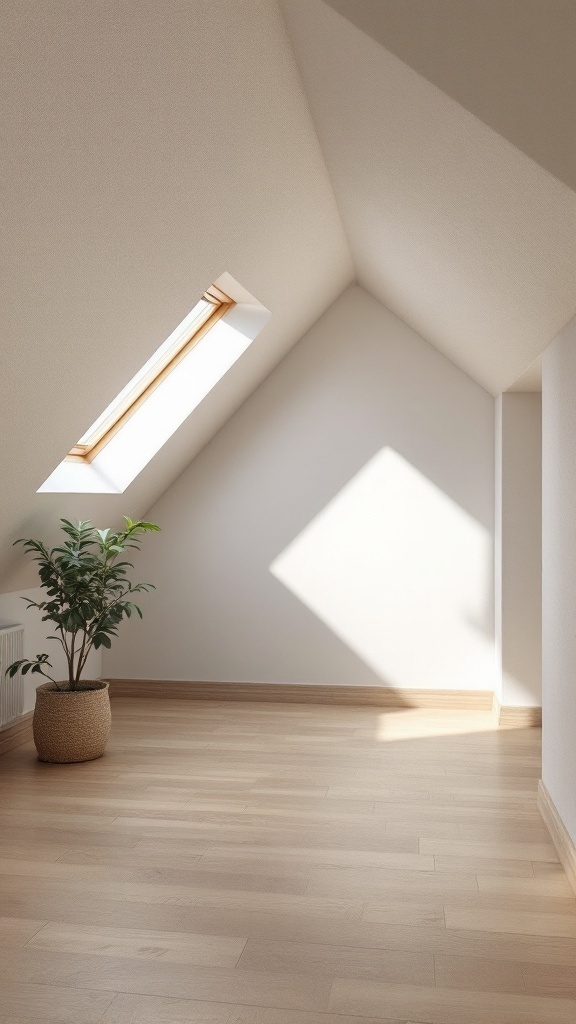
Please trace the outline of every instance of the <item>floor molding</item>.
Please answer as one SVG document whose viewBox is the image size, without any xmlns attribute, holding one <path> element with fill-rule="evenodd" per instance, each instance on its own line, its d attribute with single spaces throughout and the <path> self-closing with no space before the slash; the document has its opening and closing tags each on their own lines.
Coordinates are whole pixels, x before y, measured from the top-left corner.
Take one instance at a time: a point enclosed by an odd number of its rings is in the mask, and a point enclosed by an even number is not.
<svg viewBox="0 0 576 1024">
<path fill-rule="evenodd" d="M 401 708 L 401 707 L 490 711 L 494 694 L 488 691 L 414 690 L 372 686 L 340 686 L 296 684 L 237 683 L 161 680 L 109 679 L 111 697 L 181 698 L 203 700 L 325 704 L 344 705 L 364 705 Z"/>
<path fill-rule="evenodd" d="M 497 719 L 499 726 L 503 728 L 539 728 L 542 724 L 542 711 L 541 707 L 528 706 L 511 706 L 501 705 L 495 694 L 493 700 L 493 711 Z"/>
<path fill-rule="evenodd" d="M 569 834 L 560 816 L 544 783 L 540 779 L 538 790 L 538 808 L 548 830 L 561 862 L 572 886 L 576 894 L 576 846 Z"/>
<path fill-rule="evenodd" d="M 20 717 L 15 721 L 0 729 L 0 755 L 5 753 L 22 744 L 27 742 L 33 738 L 32 725 L 33 712 L 29 711 Z"/>
</svg>

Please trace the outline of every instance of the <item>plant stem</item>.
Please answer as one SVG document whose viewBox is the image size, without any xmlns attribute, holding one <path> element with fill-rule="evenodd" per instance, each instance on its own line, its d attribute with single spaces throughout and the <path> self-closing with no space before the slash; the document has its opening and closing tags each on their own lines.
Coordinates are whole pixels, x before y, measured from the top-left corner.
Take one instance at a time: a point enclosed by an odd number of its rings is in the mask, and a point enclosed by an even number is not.
<svg viewBox="0 0 576 1024">
<path fill-rule="evenodd" d="M 77 684 L 79 684 L 83 668 L 90 649 L 89 647 L 85 657 L 84 655 L 86 643 L 87 636 L 87 632 L 85 629 L 83 633 L 83 638 L 78 658 L 77 671 L 76 678 Z"/>
<path fill-rule="evenodd" d="M 43 671 L 44 670 L 40 667 L 38 670 L 40 674 L 41 674 L 46 677 L 49 681 L 53 682 L 57 689 L 60 690 L 61 688 L 59 687 L 57 682 L 53 678 Z"/>
<path fill-rule="evenodd" d="M 69 683 L 71 691 L 75 691 L 75 685 L 74 661 L 75 649 L 76 633 L 73 633 L 72 636 L 70 656 L 69 655 L 68 664 Z"/>
</svg>

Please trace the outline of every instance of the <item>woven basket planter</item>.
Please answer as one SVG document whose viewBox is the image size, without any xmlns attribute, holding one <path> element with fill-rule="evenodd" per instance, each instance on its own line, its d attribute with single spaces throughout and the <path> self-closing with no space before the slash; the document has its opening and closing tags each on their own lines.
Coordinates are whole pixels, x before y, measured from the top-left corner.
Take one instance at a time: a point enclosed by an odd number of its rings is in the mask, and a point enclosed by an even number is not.
<svg viewBox="0 0 576 1024">
<path fill-rule="evenodd" d="M 67 763 L 88 761 L 103 756 L 110 731 L 111 717 L 108 683 L 103 681 L 82 680 L 79 690 L 57 690 L 55 685 L 51 682 L 40 685 L 36 692 L 36 702 L 33 719 L 33 731 L 35 743 L 40 761 L 54 763 Z"/>
</svg>

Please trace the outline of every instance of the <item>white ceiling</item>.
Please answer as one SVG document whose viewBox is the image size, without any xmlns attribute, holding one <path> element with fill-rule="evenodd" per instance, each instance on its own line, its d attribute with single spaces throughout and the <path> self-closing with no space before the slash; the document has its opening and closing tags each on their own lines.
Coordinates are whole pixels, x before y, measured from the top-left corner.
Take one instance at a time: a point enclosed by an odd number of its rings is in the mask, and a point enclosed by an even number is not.
<svg viewBox="0 0 576 1024">
<path fill-rule="evenodd" d="M 321 0 L 284 0 L 284 11 L 361 284 L 492 393 L 497 394 L 518 378 L 573 315 L 576 307 L 576 194 L 502 137 Z"/>
<path fill-rule="evenodd" d="M 538 392 L 542 391 L 542 359 L 540 355 L 506 390 L 517 392 Z"/>
<path fill-rule="evenodd" d="M 576 189 L 576 142 L 575 121 L 576 71 L 576 3 L 571 0 L 379 0 L 325 0 L 328 4 L 355 24 L 573 189 Z"/>
<path fill-rule="evenodd" d="M 20 535 L 44 534 L 62 513 L 115 522 L 122 513 L 143 514 L 309 327 L 354 278 L 350 254 L 292 51 L 276 0 L 220 0 L 192 5 L 176 0 L 103 0 L 87 4 L 72 0 L 48 0 L 40 5 L 17 0 L 1 8 L 0 72 L 5 103 L 2 133 L 5 209 L 1 273 L 4 291 L 0 396 L 0 593 L 23 584 L 22 560 L 13 554 L 10 542 Z M 193 306 L 206 286 L 227 271 L 272 312 L 270 323 L 245 355 L 123 495 L 81 496 L 36 495 L 36 490 L 95 418 Z"/>
</svg>

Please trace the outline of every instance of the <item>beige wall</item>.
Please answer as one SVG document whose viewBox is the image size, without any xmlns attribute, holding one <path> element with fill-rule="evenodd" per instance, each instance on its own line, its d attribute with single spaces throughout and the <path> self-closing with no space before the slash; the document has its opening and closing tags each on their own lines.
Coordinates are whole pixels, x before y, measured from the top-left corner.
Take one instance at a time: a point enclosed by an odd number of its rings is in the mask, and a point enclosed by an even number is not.
<svg viewBox="0 0 576 1024">
<path fill-rule="evenodd" d="M 546 351 L 543 358 L 543 523 L 543 653 L 543 780 L 572 838 L 576 843 L 576 322 L 572 321 Z"/>
<path fill-rule="evenodd" d="M 59 516 L 93 519 L 102 529 L 150 507 L 326 308 L 354 278 L 350 254 L 296 64 L 276 0 L 217 0 L 196 4 L 174 0 L 50 0 L 37 4 L 16 0 L 2 5 L 0 20 L 0 90 L 6 98 L 2 137 L 3 181 L 0 335 L 10 365 L 0 373 L 0 437 L 11 440 L 0 447 L 0 593 L 36 585 L 29 561 L 11 543 L 23 535 L 56 539 Z M 207 287 L 226 271 L 273 314 L 257 340 L 122 494 L 67 495 L 35 493 L 74 444 L 190 311 Z"/>
<path fill-rule="evenodd" d="M 496 400 L 496 615 L 497 661 L 496 691 L 502 705 L 515 706 L 541 705 L 541 627 L 542 571 L 541 567 L 542 531 L 542 403 L 540 393 L 505 393 Z"/>
<path fill-rule="evenodd" d="M 493 398 L 361 288 L 352 287 L 336 302 L 148 513 L 164 531 L 150 540 L 137 564 L 137 577 L 157 583 L 157 592 L 145 601 L 145 622 L 128 622 L 103 666 L 108 676 L 213 680 L 291 682 L 492 689 L 494 668 L 492 583 L 493 535 Z"/>
</svg>

